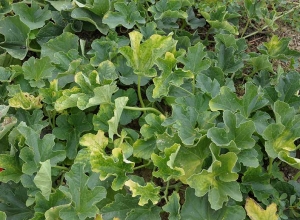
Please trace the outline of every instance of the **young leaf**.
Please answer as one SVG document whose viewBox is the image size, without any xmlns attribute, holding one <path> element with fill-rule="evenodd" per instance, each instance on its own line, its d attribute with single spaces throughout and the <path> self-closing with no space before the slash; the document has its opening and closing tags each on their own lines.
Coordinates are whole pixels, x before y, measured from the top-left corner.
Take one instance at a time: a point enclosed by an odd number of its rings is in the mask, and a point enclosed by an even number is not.
<svg viewBox="0 0 300 220">
<path fill-rule="evenodd" d="M 278 157 L 285 162 L 294 167 L 298 169 L 300 168 L 300 164 L 298 159 L 289 156 L 289 152 L 297 150 L 294 141 L 300 137 L 299 127 L 300 125 L 300 119 L 299 115 L 296 115 L 294 108 L 289 106 L 288 104 L 280 101 L 276 101 L 274 105 L 274 109 L 273 110 L 275 114 L 276 120 L 276 124 L 270 124 L 266 129 L 262 135 L 266 142 L 265 147 L 267 154 L 268 152 L 269 157 L 274 158 Z"/>
<path fill-rule="evenodd" d="M 219 82 L 215 79 L 213 80 L 209 77 L 203 74 L 198 74 L 196 78 L 196 87 L 201 89 L 203 92 L 207 93 L 213 98 L 217 96 L 220 92 L 220 86 Z"/>
<path fill-rule="evenodd" d="M 274 203 L 270 204 L 265 210 L 258 204 L 253 199 L 249 198 L 246 201 L 245 210 L 246 208 L 247 214 L 251 220 L 259 220 L 263 219 L 268 220 L 276 220 L 278 219 L 278 215 L 276 214 L 277 210 L 277 205 Z"/>
<path fill-rule="evenodd" d="M 23 175 L 21 165 L 19 159 L 15 156 L 11 156 L 7 154 L 0 154 L 0 166 L 2 170 L 1 169 L 0 176 L 0 181 L 6 183 L 10 181 L 12 181 L 16 183 L 20 181 L 20 180 L 22 173 Z"/>
<path fill-rule="evenodd" d="M 108 11 L 104 16 L 103 19 L 103 23 L 108 25 L 113 30 L 116 26 L 121 25 L 128 29 L 132 29 L 135 24 L 145 24 L 145 20 L 140 14 L 139 9 L 138 11 L 136 4 L 133 2 L 128 3 L 130 4 L 126 4 L 122 2 L 116 2 L 115 4 L 114 2 L 114 7 L 117 12 Z"/>
<path fill-rule="evenodd" d="M 216 211 L 210 207 L 207 196 L 204 196 L 200 198 L 195 195 L 195 191 L 191 188 L 187 188 L 185 194 L 185 202 L 183 206 L 182 205 L 181 215 L 181 219 L 190 219 L 192 220 L 201 219 L 228 220 L 244 220 L 246 216 L 246 214 L 243 208 L 243 207 L 235 205 L 236 206 L 229 206 L 227 205 Z"/>
<path fill-rule="evenodd" d="M 127 46 L 120 48 L 120 53 L 126 58 L 128 63 L 133 69 L 135 74 L 140 76 L 151 77 L 156 76 L 156 71 L 152 68 L 157 59 L 163 55 L 168 51 L 171 51 L 176 46 L 176 41 L 172 39 L 171 35 L 166 36 L 162 36 L 155 34 L 153 35 L 147 40 L 142 44 L 140 43 L 143 37 L 142 34 L 136 31 L 134 31 L 129 33 L 131 43 L 131 47 Z"/>
<path fill-rule="evenodd" d="M 50 19 L 52 17 L 51 12 L 52 11 L 48 10 L 48 5 L 46 5 L 42 10 L 40 7 L 36 2 L 32 2 L 31 7 L 29 7 L 26 3 L 22 2 L 17 2 L 19 3 L 15 3 L 11 6 L 16 15 L 19 15 L 22 22 L 27 25 L 30 29 L 31 30 L 37 29 L 42 27 L 45 25 L 45 21 Z"/>
<path fill-rule="evenodd" d="M 5 41 L 0 43 L 0 47 L 4 49 L 13 57 L 22 60 L 24 59 L 28 51 L 28 42 L 29 34 L 30 30 L 28 26 L 26 25 L 21 21 L 19 16 L 7 16 L 1 20 L 0 25 L 0 33 L 5 36 Z"/>
<path fill-rule="evenodd" d="M 179 204 L 180 198 L 178 193 L 174 191 L 171 196 L 168 197 L 168 201 L 162 208 L 164 211 L 169 213 L 169 220 L 179 220 L 181 219 L 180 214 L 180 202 Z"/>
<path fill-rule="evenodd" d="M 12 116 L 8 117 L 6 116 L 0 124 L 0 140 L 4 137 L 5 133 L 6 135 L 12 127 L 17 123 L 17 119 L 16 118 Z M 9 106 L 1 105 L 0 106 L 0 120 L 6 115 L 8 110 L 9 110 Z"/>
<path fill-rule="evenodd" d="M 40 170 L 37 173 L 34 179 L 34 182 L 37 187 L 41 190 L 43 196 L 48 200 L 49 200 L 50 195 L 52 186 L 51 171 L 51 167 L 50 160 L 47 160 L 43 162 L 40 162 L 41 164 Z"/>
<path fill-rule="evenodd" d="M 152 113 L 148 114 L 147 114 L 145 118 L 146 124 L 145 124 L 141 127 L 140 132 L 144 138 L 144 140 L 147 140 L 153 137 L 157 136 L 157 134 L 162 134 L 164 133 L 166 129 L 161 125 L 165 119 L 165 117 L 161 115 L 158 116 Z"/>
<path fill-rule="evenodd" d="M 286 59 L 290 57 L 298 57 L 300 56 L 300 52 L 296 50 L 293 50 L 289 49 L 289 46 L 290 38 L 285 38 L 279 39 L 278 36 L 274 35 L 273 35 L 270 41 L 265 43 L 263 43 L 263 46 L 259 48 L 261 52 L 266 54 L 275 59 Z"/>
<path fill-rule="evenodd" d="M 120 97 L 116 99 L 115 100 L 115 105 L 114 116 L 108 121 L 109 129 L 108 134 L 109 132 L 109 138 L 113 140 L 113 136 L 114 134 L 118 134 L 118 131 L 117 131 L 119 123 L 123 109 L 128 101 L 128 97 Z"/>
<path fill-rule="evenodd" d="M 9 104 L 10 107 L 26 109 L 25 110 L 37 109 L 42 108 L 41 97 L 39 96 L 36 97 L 26 92 L 22 92 L 15 94 L 13 97 L 8 100 Z"/>
<path fill-rule="evenodd" d="M 48 79 L 52 76 L 52 72 L 55 68 L 51 65 L 50 58 L 48 57 L 44 57 L 40 59 L 36 59 L 32 57 L 27 60 L 27 61 L 23 63 L 22 67 L 24 76 L 25 79 L 29 80 L 31 87 L 36 87 L 40 88 L 45 86 L 45 84 L 44 79 Z"/>
<path fill-rule="evenodd" d="M 160 194 L 160 187 L 155 187 L 153 183 L 148 183 L 144 186 L 142 186 L 137 183 L 132 181 L 133 180 L 129 180 L 125 182 L 125 185 L 129 187 L 129 188 L 132 192 L 132 197 L 140 196 L 139 203 L 137 203 L 141 206 L 143 206 L 148 203 L 148 200 L 151 200 L 153 204 L 157 204 L 160 199 L 159 192 Z"/>
<path fill-rule="evenodd" d="M 62 186 L 59 189 L 66 193 L 66 195 L 72 199 L 72 202 L 69 207 L 64 208 L 59 212 L 62 219 L 67 219 L 67 216 L 73 216 L 77 217 L 81 220 L 88 218 L 95 217 L 99 211 L 95 203 L 97 203 L 106 197 L 106 192 L 105 188 L 101 186 L 97 186 L 93 189 L 89 189 L 87 185 L 89 178 L 85 173 L 84 168 L 84 164 L 77 163 L 73 164 L 71 169 L 65 176 L 67 183 L 68 187 Z"/>
<path fill-rule="evenodd" d="M 260 55 L 256 57 L 251 57 L 249 61 L 249 62 L 253 67 L 253 73 L 257 73 L 262 70 L 267 70 L 265 71 L 273 72 L 273 66 L 271 62 L 270 64 L 269 57 L 270 56 L 264 55 Z"/>
<path fill-rule="evenodd" d="M 183 169 L 179 167 L 174 166 L 174 161 L 177 156 L 178 152 L 180 148 L 180 144 L 174 144 L 173 146 L 164 149 L 165 157 L 161 157 L 157 154 L 153 154 L 151 155 L 151 159 L 153 163 L 158 169 L 158 171 L 153 172 L 152 175 L 156 177 L 161 178 L 165 181 L 169 181 L 171 179 L 177 179 L 181 177 L 181 176 L 185 174 Z"/>
<path fill-rule="evenodd" d="M 166 96 L 168 96 L 169 88 L 171 85 L 178 86 L 178 87 L 184 83 L 184 79 L 189 78 L 194 78 L 194 76 L 192 72 L 179 69 L 172 71 L 172 70 L 176 64 L 176 60 L 173 53 L 167 52 L 164 59 L 158 58 L 157 60 L 157 64 L 159 68 L 162 72 L 160 76 L 153 79 L 153 80 L 155 87 L 153 90 L 153 98 L 160 98 Z"/>
<path fill-rule="evenodd" d="M 120 148 L 117 148 L 113 150 L 113 155 L 111 156 L 104 155 L 103 153 L 99 152 L 92 152 L 91 156 L 91 160 L 92 170 L 95 172 L 99 172 L 100 174 L 100 180 L 102 181 L 106 179 L 110 176 L 115 176 L 115 177 L 112 183 L 112 189 L 116 191 L 122 188 L 125 183 L 128 179 L 129 178 L 125 175 L 128 173 L 132 173 L 133 171 L 134 163 L 129 161 L 125 159 Z"/>
</svg>

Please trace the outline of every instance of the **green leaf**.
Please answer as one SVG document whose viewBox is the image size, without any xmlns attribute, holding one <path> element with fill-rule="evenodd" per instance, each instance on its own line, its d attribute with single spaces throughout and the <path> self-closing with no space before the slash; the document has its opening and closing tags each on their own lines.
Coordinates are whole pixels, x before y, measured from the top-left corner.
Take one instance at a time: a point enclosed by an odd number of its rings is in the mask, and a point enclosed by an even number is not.
<svg viewBox="0 0 300 220">
<path fill-rule="evenodd" d="M 10 181 L 12 181 L 16 183 L 20 181 L 21 175 L 23 174 L 22 172 L 21 165 L 19 159 L 15 156 L 11 156 L 7 154 L 0 154 L 0 168 L 4 169 L 0 172 L 0 181 L 6 183 Z"/>
<path fill-rule="evenodd" d="M 27 194 L 27 190 L 21 185 L 19 184 L 5 183 L 1 183 L 0 188 L 0 201 L 1 199 L 0 207 L 0 211 L 2 211 L 6 213 L 7 219 L 31 219 L 33 216 L 33 210 L 26 206 L 26 199 L 28 198 Z"/>
<path fill-rule="evenodd" d="M 181 219 L 180 214 L 180 198 L 178 193 L 174 191 L 171 196 L 168 197 L 168 201 L 162 208 L 164 211 L 169 213 L 169 215 L 168 219 L 171 220 L 179 220 Z"/>
<path fill-rule="evenodd" d="M 22 167 L 22 171 L 27 174 L 31 176 L 34 172 L 38 171 L 38 167 L 40 167 L 40 163 L 50 159 L 51 165 L 53 166 L 60 162 L 64 160 L 66 156 L 65 151 L 61 150 L 53 150 L 55 144 L 54 140 L 55 136 L 51 134 L 47 134 L 40 140 L 40 134 L 33 130 L 33 129 L 22 124 L 17 127 L 18 130 L 22 135 L 25 139 L 25 144 L 29 147 L 23 147 L 20 153 L 20 158 L 25 161 Z"/>
<path fill-rule="evenodd" d="M 147 139 L 148 140 L 138 139 L 138 140 L 134 142 L 133 147 L 133 154 L 135 157 L 140 158 L 146 159 L 146 160 L 150 158 L 152 153 L 154 153 L 156 149 L 156 140 L 153 136 L 153 138 Z"/>
<path fill-rule="evenodd" d="M 50 58 L 48 57 L 44 57 L 40 59 L 36 59 L 32 57 L 27 60 L 27 61 L 23 63 L 22 67 L 24 76 L 25 79 L 29 80 L 31 87 L 36 87 L 40 88 L 45 86 L 45 84 L 44 79 L 48 79 L 52 76 L 52 72 L 55 68 L 51 65 Z"/>
<path fill-rule="evenodd" d="M 39 192 L 35 195 L 35 199 L 36 203 L 34 207 L 34 209 L 36 213 L 41 213 L 46 215 L 47 210 L 53 209 L 55 207 L 71 203 L 71 199 L 66 196 L 63 192 L 58 189 L 56 189 L 55 192 L 51 193 L 48 200 Z"/>
<path fill-rule="evenodd" d="M 186 184 L 188 178 L 196 173 L 198 173 L 202 171 L 203 167 L 202 167 L 205 163 L 205 158 L 206 160 L 209 156 L 210 158 L 211 153 L 209 149 L 209 144 L 210 146 L 211 142 L 206 136 L 202 136 L 196 146 L 190 147 L 181 146 L 176 156 L 174 161 L 174 165 L 175 167 L 179 167 L 183 169 L 185 174 L 179 178 L 182 182 Z"/>
<path fill-rule="evenodd" d="M 134 25 L 139 24 L 144 24 L 146 23 L 145 19 L 141 16 L 139 10 L 138 11 L 136 4 L 133 2 L 128 3 L 130 4 L 126 4 L 121 2 L 118 2 L 114 3 L 115 12 L 109 11 L 104 15 L 103 19 L 103 23 L 108 25 L 111 29 L 113 29 L 119 25 L 121 25 L 128 29 L 132 29 Z"/>
<path fill-rule="evenodd" d="M 176 180 L 185 174 L 183 169 L 179 167 L 174 166 L 174 161 L 177 156 L 180 149 L 180 144 L 175 144 L 169 148 L 165 148 L 164 151 L 165 156 L 163 157 L 160 156 L 156 154 L 151 154 L 151 159 L 153 163 L 153 164 L 159 169 L 151 174 L 156 177 L 161 178 L 165 181 L 169 181 L 170 179 L 174 179 Z"/>
<path fill-rule="evenodd" d="M 260 55 L 256 57 L 251 57 L 249 61 L 250 63 L 253 67 L 253 73 L 257 73 L 262 70 L 267 70 L 265 71 L 273 72 L 273 66 L 271 62 L 270 64 L 269 57 L 270 56 L 264 55 Z"/>
<path fill-rule="evenodd" d="M 289 157 L 290 152 L 295 151 L 296 147 L 294 141 L 298 139 L 300 136 L 299 128 L 300 124 L 300 119 L 299 115 L 296 115 L 294 108 L 289 106 L 288 104 L 280 101 L 276 101 L 274 105 L 274 109 L 273 110 L 275 114 L 276 122 L 275 124 L 270 124 L 266 129 L 262 135 L 266 141 L 265 146 L 266 151 L 271 158 L 275 158 L 277 157 L 292 166 L 298 169 L 300 168 L 300 164 L 298 160 L 290 156 Z"/>
<path fill-rule="evenodd" d="M 95 172 L 99 172 L 100 174 L 100 180 L 102 181 L 106 179 L 110 176 L 115 176 L 115 177 L 112 183 L 112 189 L 116 191 L 122 188 L 125 183 L 128 179 L 129 178 L 125 175 L 128 173 L 132 173 L 133 171 L 134 163 L 129 161 L 125 159 L 120 148 L 115 148 L 112 153 L 112 156 L 107 156 L 100 152 L 92 152 L 91 156 L 91 160 L 92 170 Z"/>
<path fill-rule="evenodd" d="M 109 129 L 108 120 L 112 118 L 113 116 L 113 111 L 114 109 L 112 105 L 104 103 L 100 105 L 100 107 L 99 112 L 95 115 L 93 117 L 93 122 L 94 130 L 101 130 L 107 132 Z"/>
<path fill-rule="evenodd" d="M 265 210 L 251 198 L 247 198 L 245 206 L 246 212 L 247 210 L 247 215 L 249 216 L 251 220 L 259 220 L 263 219 L 268 220 L 276 220 L 278 219 L 278 215 L 276 214 L 277 210 L 277 205 L 274 203 L 270 204 Z"/>
<path fill-rule="evenodd" d="M 5 14 L 11 11 L 11 6 L 13 1 L 11 0 L 4 0 L 0 2 L 1 7 L 0 12 L 0 14 Z"/>
<path fill-rule="evenodd" d="M 90 189 L 87 185 L 89 178 L 85 173 L 84 169 L 84 165 L 81 163 L 77 163 L 72 165 L 71 169 L 65 176 L 67 183 L 68 187 L 61 186 L 59 189 L 66 193 L 66 195 L 73 201 L 69 207 L 63 208 L 60 212 L 60 217 L 63 219 L 67 219 L 67 216 L 75 215 L 78 219 L 83 220 L 87 218 L 95 217 L 99 211 L 95 203 L 97 203 L 106 197 L 106 189 L 101 186 L 97 186 L 94 188 Z"/>
<path fill-rule="evenodd" d="M 174 24 L 179 18 L 186 19 L 187 19 L 188 16 L 186 12 L 182 10 L 180 10 L 182 6 L 182 2 L 177 0 L 161 0 L 157 2 L 156 3 L 156 4 L 148 8 L 148 12 L 149 10 L 153 15 L 154 13 L 154 19 L 156 20 L 165 21 L 169 21 L 173 18 L 174 22 L 173 20 Z"/>
<path fill-rule="evenodd" d="M 273 199 L 279 197 L 278 193 L 274 187 L 270 184 L 271 175 L 267 173 L 259 166 L 256 168 L 251 168 L 253 167 L 248 168 L 246 172 L 244 172 L 244 176 L 242 178 L 242 185 L 248 190 L 245 192 L 250 192 L 254 194 L 254 196 L 259 200 L 257 201 L 261 201 L 265 204 L 269 204 L 269 200 L 271 196 Z"/>
<path fill-rule="evenodd" d="M 207 93 L 213 98 L 217 96 L 220 92 L 220 86 L 219 82 L 215 79 L 212 80 L 211 78 L 203 74 L 198 74 L 196 78 L 196 87 L 201 89 L 203 92 Z"/>
<path fill-rule="evenodd" d="M 1 34 L 5 36 L 5 40 L 4 42 L 0 42 L 0 47 L 4 49 L 13 57 L 22 60 L 24 59 L 28 51 L 28 41 L 30 29 L 21 21 L 19 16 L 8 16 L 4 18 L 3 18 L 0 23 L 0 30 Z"/>
<path fill-rule="evenodd" d="M 178 134 L 184 144 L 188 145 L 192 145 L 193 144 L 195 139 L 200 137 L 201 134 L 195 129 L 195 127 L 197 123 L 197 116 L 198 116 L 196 111 L 195 108 L 189 107 L 188 106 L 186 110 L 181 106 L 177 105 L 173 105 L 172 107 L 173 111 L 172 112 L 172 116 L 164 121 L 162 125 L 167 126 L 173 124 L 173 128 L 178 129 Z"/>
<path fill-rule="evenodd" d="M 52 184 L 51 173 L 51 167 L 50 160 L 47 160 L 43 162 L 39 162 L 41 163 L 41 166 L 34 179 L 34 182 L 37 187 L 41 190 L 43 196 L 44 196 L 48 201 L 51 193 Z"/>
<path fill-rule="evenodd" d="M 189 47 L 186 56 L 179 57 L 178 60 L 180 62 L 184 65 L 184 70 L 189 70 L 194 74 L 199 74 L 201 71 L 206 70 L 208 69 L 211 64 L 210 60 L 207 57 L 207 53 L 204 51 L 205 47 L 202 43 L 201 44 L 200 42 L 195 45 L 191 47 Z"/>
<path fill-rule="evenodd" d="M 199 27 L 203 27 L 206 23 L 204 18 L 197 18 L 193 10 L 193 7 L 190 7 L 187 11 L 188 17 L 186 19 L 187 24 L 193 29 L 197 29 Z"/>
<path fill-rule="evenodd" d="M 127 180 L 125 183 L 125 185 L 129 187 L 129 188 L 132 193 L 132 197 L 140 196 L 139 202 L 138 205 L 143 206 L 148 203 L 148 200 L 151 200 L 153 204 L 157 204 L 160 199 L 159 192 L 160 194 L 160 187 L 154 187 L 156 186 L 152 183 L 148 183 L 144 186 L 142 186 L 135 182 L 131 180 Z"/>
<path fill-rule="evenodd" d="M 300 57 L 300 52 L 296 50 L 292 50 L 288 48 L 290 47 L 288 46 L 291 39 L 289 38 L 285 38 L 279 39 L 278 36 L 274 35 L 273 35 L 270 41 L 265 43 L 263 43 L 263 46 L 259 48 L 261 52 L 265 53 L 271 57 L 271 58 L 278 59 L 286 59 L 292 57 Z"/>
<path fill-rule="evenodd" d="M 114 202 L 111 203 L 107 205 L 103 208 L 101 210 L 103 220 L 110 220 L 115 218 L 118 219 L 126 219 L 130 220 L 141 219 L 148 219 L 159 220 L 160 218 L 159 212 L 160 213 L 161 212 L 161 208 L 154 206 L 151 204 L 147 204 L 143 206 L 139 206 L 138 203 L 139 199 L 135 198 L 128 194 L 124 195 L 120 194 L 116 194 L 114 198 Z"/>
<path fill-rule="evenodd" d="M 83 8 L 74 8 L 76 9 L 72 10 L 71 17 L 77 20 L 84 21 L 86 21 L 94 25 L 97 29 L 99 31 L 103 34 L 107 34 L 109 29 L 107 25 L 103 23 L 102 17 L 99 16 L 87 9 Z"/>
<path fill-rule="evenodd" d="M 204 11 L 200 11 L 202 15 L 211 26 L 211 27 L 220 31 L 223 30 L 225 30 L 232 34 L 237 35 L 239 34 L 237 27 L 232 24 L 227 20 L 226 19 L 228 12 L 225 5 L 221 5 L 223 6 L 216 6 L 214 11 L 212 11 L 209 13 Z"/>
<path fill-rule="evenodd" d="M 297 92 L 300 88 L 300 77 L 298 73 L 299 72 L 289 72 L 286 74 L 281 76 L 278 83 L 275 87 L 275 88 L 278 93 L 278 99 L 285 102 L 294 107 L 297 108 L 300 106 L 300 99 L 298 95 L 297 96 Z"/>
<path fill-rule="evenodd" d="M 224 202 L 228 202 L 228 196 L 237 201 L 242 201 L 242 196 L 238 182 L 236 182 L 239 174 L 232 172 L 233 167 L 234 167 L 237 160 L 237 157 L 235 153 L 229 152 L 225 154 L 219 155 L 220 149 L 215 145 L 211 144 L 210 147 L 211 151 L 214 156 L 212 166 L 207 170 L 203 169 L 200 173 L 192 175 L 187 181 L 188 185 L 196 190 L 195 192 L 196 196 L 201 197 L 208 193 L 208 199 L 211 205 L 211 208 L 215 210 L 222 208 Z"/>
<path fill-rule="evenodd" d="M 167 52 L 166 51 L 165 57 L 164 59 L 158 58 L 157 61 L 157 65 L 162 72 L 160 76 L 153 79 L 153 80 L 155 87 L 153 90 L 153 98 L 159 98 L 164 96 L 168 96 L 169 88 L 171 85 L 178 86 L 178 87 L 184 83 L 184 79 L 190 78 L 194 78 L 194 77 L 193 73 L 189 71 L 185 71 L 181 69 L 176 69 L 175 71 L 171 70 L 175 67 L 176 63 L 176 60 L 173 53 Z"/>
<path fill-rule="evenodd" d="M 68 158 L 73 159 L 76 157 L 77 153 L 77 149 L 79 144 L 79 140 L 80 136 L 83 132 L 88 131 L 92 129 L 92 126 L 89 119 L 83 112 L 79 112 L 75 114 L 65 115 L 60 115 L 56 118 L 56 122 L 57 126 L 53 129 L 53 133 L 56 137 L 57 138 L 62 140 L 66 140 L 66 153 Z"/>
<path fill-rule="evenodd" d="M 207 196 L 204 196 L 200 198 L 195 195 L 195 191 L 191 188 L 187 188 L 186 190 L 185 197 L 185 202 L 182 207 L 181 214 L 181 219 L 198 220 L 202 219 L 227 220 L 244 220 L 246 216 L 246 214 L 243 208 L 243 207 L 237 205 L 233 206 L 229 206 L 227 205 L 216 211 L 210 207 Z"/>
<path fill-rule="evenodd" d="M 153 137 L 157 136 L 157 134 L 162 134 L 164 133 L 166 129 L 161 125 L 165 119 L 166 118 L 162 115 L 155 115 L 154 113 L 150 113 L 145 116 L 145 119 L 146 123 L 141 127 L 140 132 L 144 138 L 144 140 L 147 140 Z"/>
<path fill-rule="evenodd" d="M 78 42 L 79 38 L 75 35 L 71 33 L 67 32 L 65 32 L 55 38 L 50 40 L 46 43 L 42 45 L 41 50 L 41 57 L 49 56 L 52 61 L 54 58 L 54 54 L 57 52 L 68 52 L 68 51 L 73 49 L 78 50 Z"/>
<path fill-rule="evenodd" d="M 172 39 L 171 35 L 166 36 L 162 36 L 155 34 L 141 44 L 140 43 L 143 37 L 142 34 L 136 31 L 134 31 L 129 33 L 131 43 L 131 47 L 127 46 L 120 48 L 120 53 L 127 59 L 128 65 L 133 68 L 135 74 L 142 76 L 151 77 L 156 76 L 156 71 L 152 68 L 157 59 L 163 55 L 168 51 L 171 51 L 176 46 L 176 41 Z"/>
<path fill-rule="evenodd" d="M 83 7 L 91 11 L 101 17 L 109 10 L 110 2 L 109 0 L 97 0 L 95 1 L 86 1 L 81 2 L 79 1 L 75 1 L 75 2 L 79 7 Z M 87 3 L 85 4 L 83 4 L 83 2 Z"/>
<path fill-rule="evenodd" d="M 108 134 L 109 132 L 109 138 L 113 140 L 113 138 L 114 134 L 118 134 L 118 131 L 117 131 L 119 123 L 121 116 L 122 113 L 125 106 L 128 101 L 128 97 L 120 97 L 116 99 L 115 98 L 115 103 L 114 116 L 108 121 L 109 129 Z"/>
<path fill-rule="evenodd" d="M 7 216 L 5 212 L 0 211 L 0 219 L 5 220 L 7 219 Z"/>
<path fill-rule="evenodd" d="M 252 135 L 255 131 L 255 127 L 253 122 L 252 121 L 248 121 L 238 124 L 237 120 L 237 116 L 233 113 L 231 111 L 225 110 L 223 114 L 223 121 L 224 119 L 225 128 L 220 128 L 214 127 L 208 130 L 207 135 L 216 145 L 224 147 L 228 146 L 233 142 L 235 143 L 236 147 L 240 150 L 249 149 L 253 148 L 255 144 L 255 140 L 252 137 Z"/>
<path fill-rule="evenodd" d="M 15 3 L 11 6 L 15 14 L 20 16 L 21 21 L 25 24 L 32 30 L 40 28 L 44 26 L 45 25 L 45 21 L 50 19 L 52 17 L 51 12 L 52 11 L 48 10 L 48 6 L 45 6 L 42 10 L 37 3 L 33 2 L 32 3 L 30 8 L 26 3 L 20 2 L 19 3 Z"/>
<path fill-rule="evenodd" d="M 107 60 L 100 63 L 97 69 L 97 71 L 99 75 L 100 81 L 105 82 L 111 82 L 117 79 L 118 77 L 114 64 L 111 61 Z"/>
<path fill-rule="evenodd" d="M 236 94 L 232 92 L 229 88 L 225 86 L 221 88 L 220 94 L 210 100 L 209 104 L 210 108 L 212 111 L 223 110 L 229 110 L 235 113 L 238 109 L 246 118 L 250 116 L 252 112 L 254 112 L 268 104 L 268 100 L 267 99 L 263 97 L 263 94 L 260 89 L 251 83 L 246 83 L 245 88 L 245 93 L 242 99 L 239 99 Z"/>
</svg>

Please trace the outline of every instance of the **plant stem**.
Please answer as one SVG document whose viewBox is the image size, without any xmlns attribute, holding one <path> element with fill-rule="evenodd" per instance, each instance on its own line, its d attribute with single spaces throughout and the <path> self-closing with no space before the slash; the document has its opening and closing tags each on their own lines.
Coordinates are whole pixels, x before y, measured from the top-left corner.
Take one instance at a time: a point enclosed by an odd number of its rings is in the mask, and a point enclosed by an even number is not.
<svg viewBox="0 0 300 220">
<path fill-rule="evenodd" d="M 139 100 L 142 107 L 142 108 L 146 108 L 145 107 L 141 94 L 141 87 L 140 89 L 141 85 L 140 87 L 141 81 L 141 76 L 138 76 L 138 86 L 137 84 L 138 96 Z"/>
<path fill-rule="evenodd" d="M 293 180 L 297 181 L 300 177 L 300 170 L 299 173 L 298 171 L 296 175 L 294 175 Z"/>
<path fill-rule="evenodd" d="M 167 198 L 169 187 L 169 181 L 167 181 L 167 183 L 164 193 L 164 198 L 166 202 L 168 202 L 168 198 Z"/>
<path fill-rule="evenodd" d="M 28 47 L 28 50 L 33 52 L 40 53 L 41 51 L 42 50 L 31 48 L 32 47 Z"/>
<path fill-rule="evenodd" d="M 269 164 L 267 168 L 268 172 L 268 174 L 271 174 L 272 172 L 273 163 L 274 159 L 273 158 L 269 158 Z"/>
<path fill-rule="evenodd" d="M 181 188 L 179 187 L 183 185 L 182 182 L 179 182 L 173 185 L 169 186 L 168 185 L 168 189 L 176 189 Z M 165 190 L 167 187 L 161 187 L 161 190 Z"/>
<path fill-rule="evenodd" d="M 292 12 L 298 8 L 300 8 L 300 5 L 297 5 L 297 6 L 293 8 L 288 11 L 287 11 L 284 13 L 280 15 L 274 19 L 274 22 L 284 16 Z M 265 26 L 261 28 L 261 29 L 250 34 L 244 37 L 243 38 L 245 39 L 257 34 L 261 32 L 265 29 L 269 27 L 269 25 L 265 25 Z"/>
<path fill-rule="evenodd" d="M 124 109 L 136 111 L 151 111 L 156 113 L 160 115 L 163 115 L 163 113 L 162 113 L 158 110 L 154 108 L 150 107 L 146 107 L 142 108 L 138 107 L 125 106 Z"/>
<path fill-rule="evenodd" d="M 251 19 L 248 18 L 245 26 L 242 32 L 241 37 L 243 37 L 246 31 L 247 30 L 250 23 Z"/>
<path fill-rule="evenodd" d="M 151 160 L 150 162 L 149 160 L 147 164 L 144 164 L 140 166 L 134 167 L 133 170 L 135 170 L 143 168 L 149 166 L 151 164 Z"/>
<path fill-rule="evenodd" d="M 60 169 L 65 171 L 69 171 L 70 170 L 66 167 L 60 166 L 56 165 L 58 166 L 53 166 L 53 168 L 55 168 Z"/>
</svg>

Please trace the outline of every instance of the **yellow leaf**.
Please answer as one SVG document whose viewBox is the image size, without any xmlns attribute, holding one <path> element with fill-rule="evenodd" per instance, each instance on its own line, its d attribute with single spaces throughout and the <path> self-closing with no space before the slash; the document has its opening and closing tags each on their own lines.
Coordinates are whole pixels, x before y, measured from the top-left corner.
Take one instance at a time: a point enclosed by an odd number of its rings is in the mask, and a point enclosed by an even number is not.
<svg viewBox="0 0 300 220">
<path fill-rule="evenodd" d="M 251 220 L 278 220 L 278 215 L 276 215 L 277 209 L 277 205 L 274 203 L 273 203 L 266 208 L 266 210 L 265 210 L 251 198 L 248 198 L 246 201 L 245 210 L 246 208 L 247 214 Z"/>
</svg>

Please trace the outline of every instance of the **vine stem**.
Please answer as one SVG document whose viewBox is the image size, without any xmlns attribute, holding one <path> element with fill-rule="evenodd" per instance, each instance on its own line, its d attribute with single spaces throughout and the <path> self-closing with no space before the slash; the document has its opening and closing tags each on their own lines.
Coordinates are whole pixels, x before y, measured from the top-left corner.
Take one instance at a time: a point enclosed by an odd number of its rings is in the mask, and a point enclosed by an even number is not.
<svg viewBox="0 0 300 220">
<path fill-rule="evenodd" d="M 151 111 L 156 113 L 160 115 L 164 115 L 163 116 L 165 115 L 158 110 L 154 108 L 150 107 L 146 107 L 142 108 L 138 107 L 125 106 L 124 109 L 138 111 Z"/>
<path fill-rule="evenodd" d="M 149 160 L 147 164 L 144 164 L 140 166 L 134 167 L 133 170 L 135 170 L 143 168 L 149 166 L 151 164 L 151 160 L 150 162 Z"/>
<path fill-rule="evenodd" d="M 28 47 L 28 50 L 33 52 L 40 53 L 41 51 L 42 50 L 31 48 L 32 47 Z"/>
<path fill-rule="evenodd" d="M 166 202 L 168 202 L 168 198 L 167 198 L 169 187 L 169 181 L 167 181 L 167 183 L 164 193 L 164 198 Z"/>
<path fill-rule="evenodd" d="M 284 16 L 292 12 L 298 8 L 300 8 L 300 5 L 297 5 L 297 6 L 293 8 L 288 11 L 287 11 L 284 13 L 280 15 L 274 19 L 274 22 Z M 265 29 L 269 27 L 269 25 L 266 25 L 259 30 L 252 33 L 248 35 L 243 37 L 245 39 L 257 34 L 261 32 Z"/>
<path fill-rule="evenodd" d="M 294 175 L 293 180 L 297 181 L 298 179 L 299 177 L 300 179 L 300 170 L 299 173 L 298 171 L 296 175 Z"/>
<path fill-rule="evenodd" d="M 273 158 L 269 158 L 269 164 L 267 168 L 268 172 L 268 174 L 271 174 L 272 173 L 273 163 L 274 159 Z"/>
<path fill-rule="evenodd" d="M 138 96 L 139 100 L 142 107 L 142 108 L 146 108 L 145 107 L 141 94 L 141 87 L 140 89 L 141 85 L 140 86 L 141 82 L 141 76 L 138 76 L 138 86 L 137 84 Z"/>
<path fill-rule="evenodd" d="M 248 18 L 245 26 L 242 32 L 241 37 L 243 37 L 246 31 L 247 30 L 250 23 L 251 19 Z"/>
<path fill-rule="evenodd" d="M 60 169 L 65 171 L 69 171 L 69 169 L 65 167 L 61 166 L 53 166 L 53 168 L 55 168 Z"/>
</svg>

